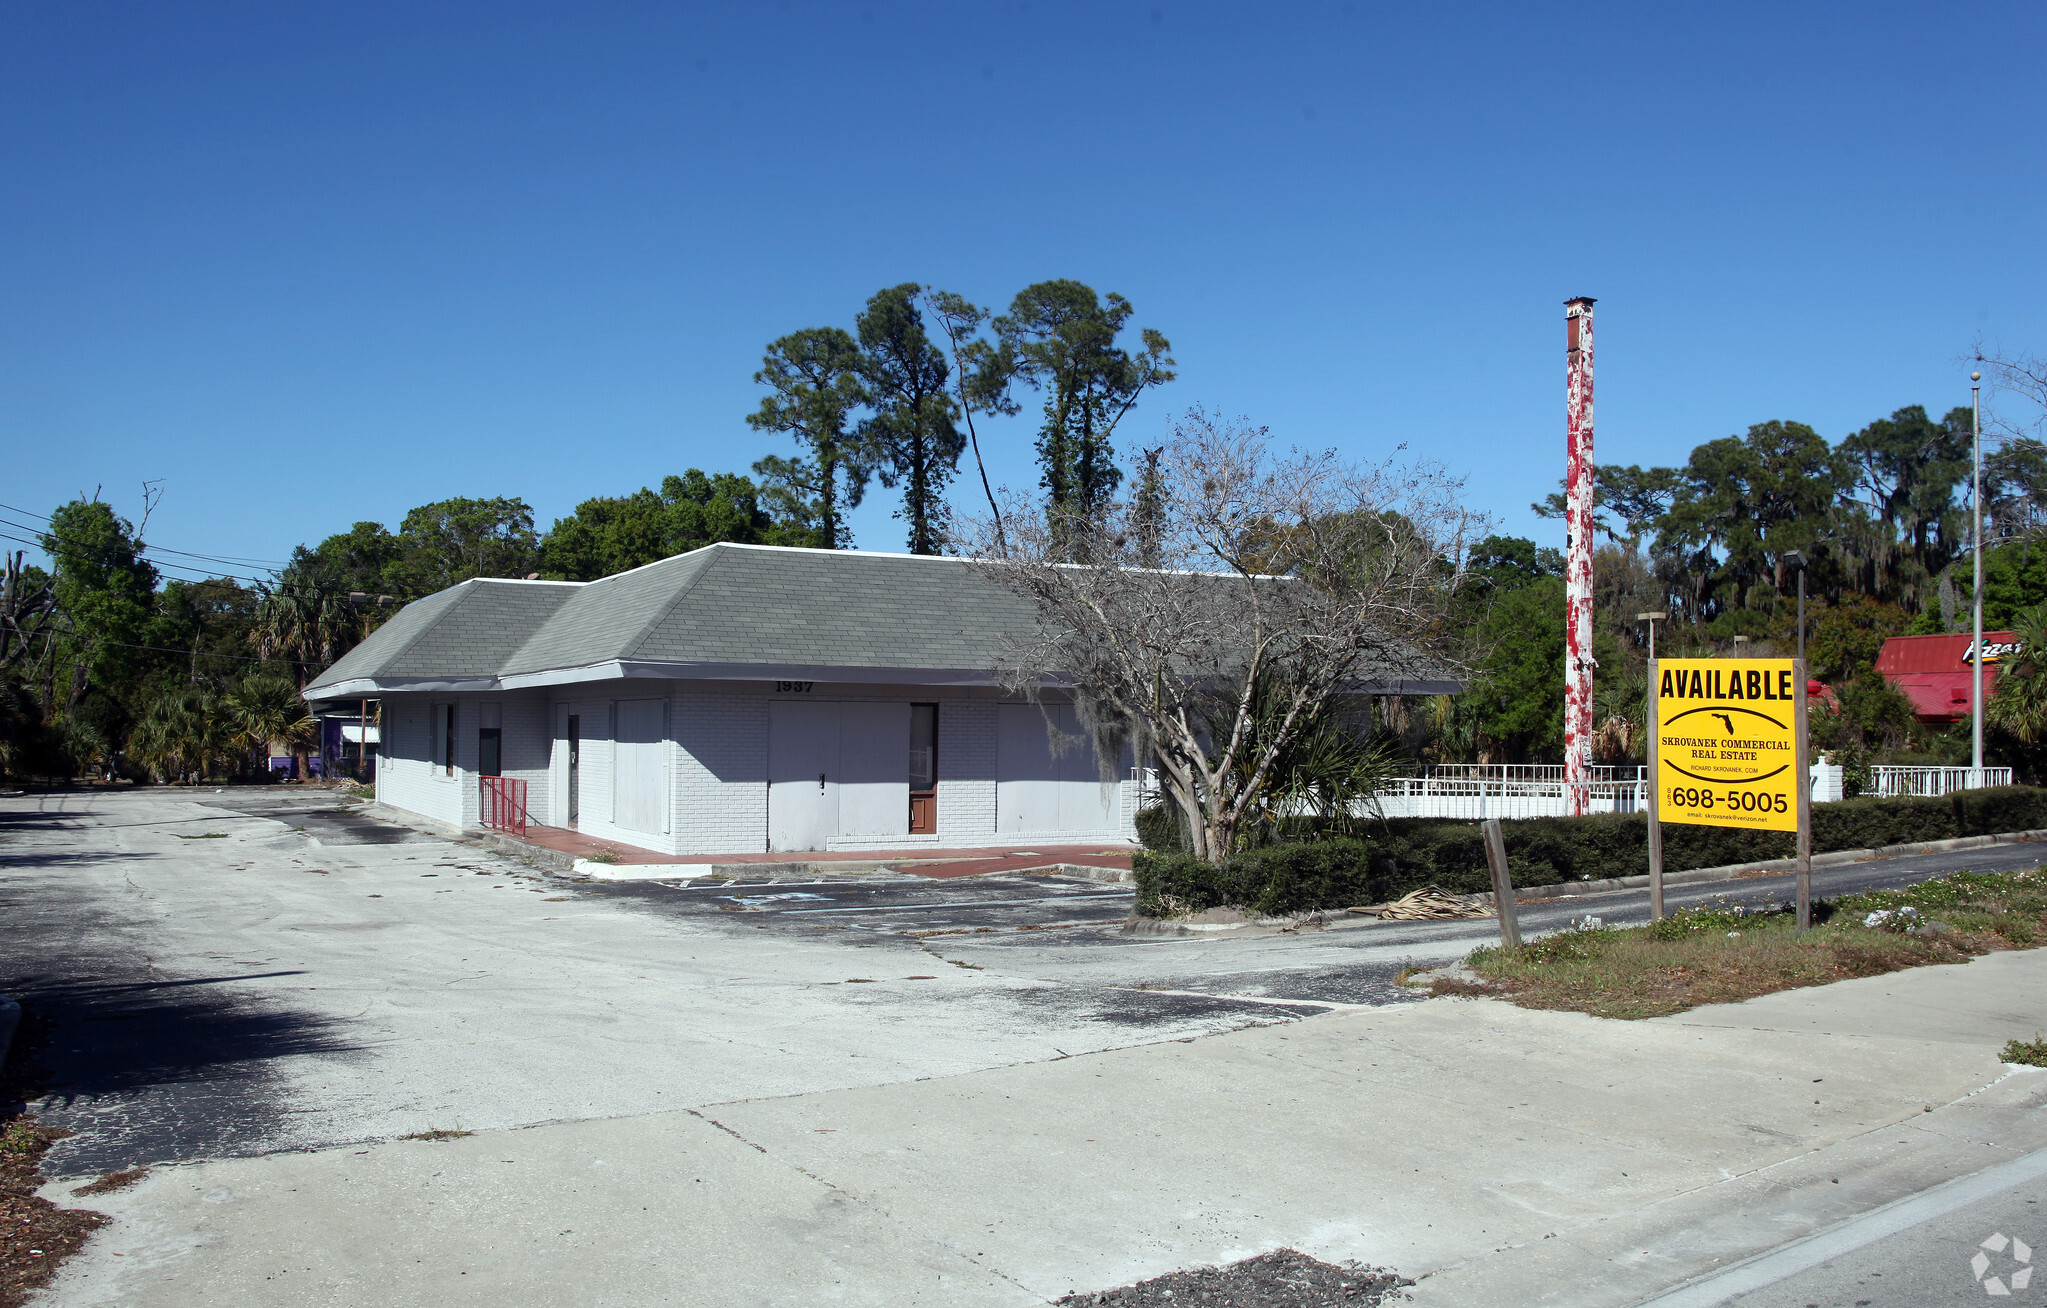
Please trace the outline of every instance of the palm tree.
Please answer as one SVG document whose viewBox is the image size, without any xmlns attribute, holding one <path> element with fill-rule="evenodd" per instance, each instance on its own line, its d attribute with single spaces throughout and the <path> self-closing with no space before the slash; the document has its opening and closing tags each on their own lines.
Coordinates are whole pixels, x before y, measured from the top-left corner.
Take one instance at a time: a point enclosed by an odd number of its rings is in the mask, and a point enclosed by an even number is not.
<svg viewBox="0 0 2047 1308">
<path fill-rule="evenodd" d="M 1602 675 L 1594 689 L 1594 717 L 1599 723 L 1593 742 L 1594 755 L 1605 765 L 1624 766 L 1644 755 L 1647 733 L 1647 692 L 1646 669 L 1623 665 L 1614 672 Z"/>
<path fill-rule="evenodd" d="M 2020 613 L 2013 623 L 2014 636 L 2020 652 L 2015 661 L 2001 670 L 1985 709 L 1985 721 L 2030 746 L 2038 743 L 2047 733 L 2047 603 Z"/>
<path fill-rule="evenodd" d="M 208 690 L 184 686 L 165 689 L 147 706 L 130 739 L 130 754 L 165 782 L 196 782 L 234 754 L 233 739 L 218 698 Z"/>
<path fill-rule="evenodd" d="M 259 753 L 267 759 L 267 748 L 273 741 L 291 747 L 298 760 L 301 779 L 308 775 L 306 746 L 312 739 L 316 725 L 300 693 L 290 680 L 273 672 L 258 671 L 247 676 L 226 695 L 226 708 L 236 730 L 238 740 L 251 754 Z"/>
<path fill-rule="evenodd" d="M 262 658 L 290 660 L 299 688 L 353 645 L 356 617 L 349 604 L 348 594 L 338 576 L 318 558 L 302 554 L 278 572 L 275 582 L 261 586 L 253 637 Z"/>
</svg>

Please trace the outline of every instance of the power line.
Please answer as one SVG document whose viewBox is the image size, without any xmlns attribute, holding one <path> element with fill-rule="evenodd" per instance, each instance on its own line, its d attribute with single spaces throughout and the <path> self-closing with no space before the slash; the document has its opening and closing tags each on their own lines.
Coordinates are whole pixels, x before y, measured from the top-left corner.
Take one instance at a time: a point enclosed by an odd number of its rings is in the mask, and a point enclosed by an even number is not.
<svg viewBox="0 0 2047 1308">
<path fill-rule="evenodd" d="M 147 545 L 146 549 L 214 562 L 288 566 L 289 561 L 239 556 L 222 556 L 182 551 L 163 546 Z M 0 502 L 0 508 L 29 517 L 51 522 L 51 515 L 45 515 L 6 504 Z M 41 530 L 19 524 L 12 524 L 24 530 Z"/>
<path fill-rule="evenodd" d="M 263 575 L 237 573 L 219 569 L 204 569 L 162 560 L 149 560 L 143 556 L 157 547 L 144 546 L 135 556 L 154 568 L 195 574 L 195 578 L 173 577 L 178 581 L 226 579 L 246 582 L 268 588 L 271 593 L 320 595 L 343 593 L 312 587 L 293 587 L 279 584 L 278 573 Z M 72 538 L 58 537 L 59 544 L 71 549 L 108 551 L 113 547 L 79 542 Z M 42 541 L 12 535 L 0 530 L 0 538 L 44 549 Z M 373 594 L 391 594 L 391 598 L 410 601 L 421 596 L 403 592 L 347 592 Z M 23 531 L 34 531 L 38 529 L 0 518 L 0 525 L 11 526 Z"/>
<path fill-rule="evenodd" d="M 178 581 L 229 579 L 264 587 L 271 593 L 320 595 L 342 593 L 323 590 L 317 587 L 294 587 L 280 585 L 278 571 L 263 575 L 241 573 L 223 569 L 206 569 L 159 559 L 147 559 L 146 555 L 166 553 L 213 562 L 274 562 L 268 560 L 238 559 L 234 556 L 217 556 L 177 550 L 136 542 L 136 557 L 156 569 L 195 574 L 195 578 L 173 577 Z M 113 547 L 84 542 L 30 525 L 0 517 L 0 525 L 53 538 L 61 545 L 74 550 L 110 552 Z M 30 539 L 0 531 L 0 538 L 48 551 L 43 539 Z M 351 592 L 345 593 L 365 593 L 377 597 L 388 593 L 393 600 L 408 601 L 423 598 L 422 594 L 402 591 L 388 592 Z M 51 517 L 0 503 L 0 509 L 51 522 Z M 290 567 L 291 563 L 278 563 L 279 570 Z"/>
<path fill-rule="evenodd" d="M 221 658 L 255 662 L 262 664 L 280 664 L 310 666 L 318 661 L 290 658 L 265 659 L 259 656 L 252 656 L 209 652 L 203 649 L 161 647 L 122 642 L 96 637 L 78 638 L 85 645 L 108 645 L 122 648 L 174 654 L 187 657 L 208 658 Z"/>
<path fill-rule="evenodd" d="M 151 561 L 151 567 L 197 574 L 198 579 L 227 579 L 260 582 L 268 579 L 248 574 L 240 574 L 209 570 L 165 561 Z M 42 542 L 0 531 L 0 538 L 43 549 Z M 60 541 L 66 548 L 77 549 L 94 548 L 67 541 Z M 0 518 L 0 524 L 19 528 L 19 524 L 8 523 Z M 190 580 L 186 578 L 173 578 L 173 580 Z"/>
</svg>

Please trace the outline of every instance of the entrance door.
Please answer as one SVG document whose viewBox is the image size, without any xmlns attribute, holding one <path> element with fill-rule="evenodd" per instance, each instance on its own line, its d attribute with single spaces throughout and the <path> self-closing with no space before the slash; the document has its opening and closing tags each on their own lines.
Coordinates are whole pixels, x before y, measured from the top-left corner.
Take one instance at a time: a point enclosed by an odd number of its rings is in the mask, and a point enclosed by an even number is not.
<svg viewBox="0 0 2047 1308">
<path fill-rule="evenodd" d="M 936 834 L 936 818 L 937 736 L 938 704 L 912 704 L 911 711 L 909 770 L 909 834 Z"/>
<path fill-rule="evenodd" d="M 775 851 L 824 850 L 827 838 L 838 831 L 839 801 L 837 776 L 841 719 L 839 703 L 809 703 L 777 701 L 769 704 L 769 849 Z"/>
<path fill-rule="evenodd" d="M 579 820 L 580 754 L 581 736 L 579 715 L 571 714 L 567 718 L 567 779 L 566 784 L 567 812 L 566 823 L 571 828 L 577 827 Z"/>
</svg>

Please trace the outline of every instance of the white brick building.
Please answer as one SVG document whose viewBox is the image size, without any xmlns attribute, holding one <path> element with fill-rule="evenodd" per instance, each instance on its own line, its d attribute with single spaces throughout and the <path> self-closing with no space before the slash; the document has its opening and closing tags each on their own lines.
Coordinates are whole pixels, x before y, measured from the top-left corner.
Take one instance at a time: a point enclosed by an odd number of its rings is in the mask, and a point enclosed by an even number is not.
<svg viewBox="0 0 2047 1308">
<path fill-rule="evenodd" d="M 309 701 L 382 701 L 379 801 L 453 827 L 479 826 L 485 775 L 523 781 L 529 821 L 670 854 L 1111 843 L 1132 840 L 1137 791 L 1128 759 L 1118 761 L 1107 786 L 1069 707 L 1048 691 L 1041 706 L 1003 692 L 996 683 L 1004 635 L 1032 622 L 1030 608 L 970 563 L 956 559 L 718 544 L 592 583 L 472 580 L 409 605 L 306 689 Z"/>
</svg>

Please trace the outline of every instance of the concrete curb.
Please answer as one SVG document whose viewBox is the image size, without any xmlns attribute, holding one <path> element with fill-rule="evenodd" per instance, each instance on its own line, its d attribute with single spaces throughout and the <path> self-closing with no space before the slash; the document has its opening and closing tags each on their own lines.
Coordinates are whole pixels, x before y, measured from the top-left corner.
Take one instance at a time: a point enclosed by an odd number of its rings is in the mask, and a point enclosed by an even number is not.
<svg viewBox="0 0 2047 1308">
<path fill-rule="evenodd" d="M 4 1067 L 11 1050 L 11 1044 L 18 1028 L 23 1013 L 18 1001 L 5 996 L 0 996 L 0 1067 Z"/>
<path fill-rule="evenodd" d="M 1171 936 L 1261 934 L 1376 925 L 1380 919 L 1363 917 L 1346 919 L 1338 909 L 1320 909 L 1294 917 L 1258 918 L 1246 915 L 1239 921 L 1194 922 L 1133 916 L 1126 921 L 1123 934 Z M 1838 866 L 1867 860 L 2047 840 L 2047 829 L 1815 854 L 1811 861 L 1815 868 Z M 1647 887 L 1649 878 L 1645 875 L 1515 888 L 1517 904 L 1560 898 L 1594 895 Z M 1787 873 L 1796 871 L 1796 858 L 1669 872 L 1663 878 L 1667 887 L 1733 880 L 1760 873 Z M 1487 892 L 1461 896 L 1472 902 L 1495 907 L 1495 894 Z"/>
<path fill-rule="evenodd" d="M 836 876 L 876 875 L 896 870 L 891 864 L 866 860 L 838 860 L 822 862 L 794 861 L 731 863 L 700 862 L 682 863 L 607 863 L 579 857 L 573 859 L 572 873 L 600 881 L 631 881 L 713 879 L 756 882 L 815 881 Z"/>
<path fill-rule="evenodd" d="M 614 882 L 713 879 L 747 882 L 813 882 L 840 877 L 898 874 L 913 871 L 917 860 L 841 860 L 733 863 L 678 863 L 606 864 L 579 857 L 573 861 L 572 873 L 594 880 Z M 1055 862 L 1030 867 L 1003 869 L 1001 875 L 1054 875 L 1114 884 L 1130 882 L 1133 878 L 1128 870 Z"/>
<path fill-rule="evenodd" d="M 693 862 L 611 864 L 536 845 L 496 831 L 461 828 L 373 802 L 361 811 L 382 822 L 481 847 L 551 873 L 615 882 L 711 879 L 763 882 L 810 882 L 837 876 L 861 876 L 893 873 L 919 862 L 953 862 L 958 860 L 886 859 L 797 860 L 741 863 Z M 1052 861 L 1039 866 L 1005 870 L 1006 874 L 1060 875 L 1110 883 L 1127 883 L 1134 878 L 1128 870 Z"/>
<path fill-rule="evenodd" d="M 1817 869 L 1876 859 L 2047 840 L 2047 830 L 2036 830 L 1815 854 L 1810 861 Z M 1665 886 L 1694 884 L 1737 879 L 1756 874 L 1796 872 L 1795 857 L 1664 873 Z M 1515 888 L 1517 902 L 1644 888 L 1650 883 L 1647 874 L 1642 875 Z M 1466 896 L 1476 902 L 1492 905 L 1496 899 L 1490 891 Z"/>
</svg>

